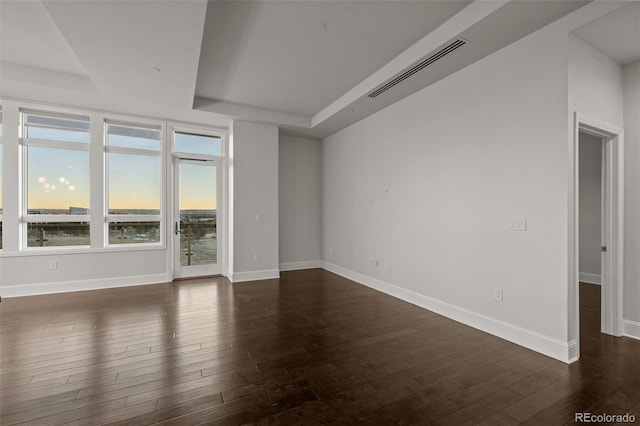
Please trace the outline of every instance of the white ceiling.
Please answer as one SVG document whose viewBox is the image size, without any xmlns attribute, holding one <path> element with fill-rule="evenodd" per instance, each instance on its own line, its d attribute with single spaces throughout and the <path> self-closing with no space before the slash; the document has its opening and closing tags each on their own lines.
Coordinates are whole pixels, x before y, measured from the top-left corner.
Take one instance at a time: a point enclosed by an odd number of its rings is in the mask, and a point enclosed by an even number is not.
<svg viewBox="0 0 640 426">
<path fill-rule="evenodd" d="M 202 0 L 0 0 L 0 96 L 109 110 L 140 115 L 166 117 L 222 125 L 235 118 L 271 122 L 298 133 L 322 138 L 497 50 L 588 3 L 590 0 L 478 0 L 474 1 L 392 0 L 315 1 L 311 0 L 210 1 Z M 458 36 L 467 39 L 467 45 L 373 101 L 365 95 Z M 598 41 L 637 11 L 637 3 L 633 13 L 621 11 L 599 27 L 581 29 L 578 35 L 610 56 L 606 46 L 595 46 Z M 628 53 L 622 53 L 618 61 L 630 61 Z"/>
<path fill-rule="evenodd" d="M 0 47 L 3 62 L 18 64 L 25 66 L 40 68 L 77 75 L 86 75 L 86 71 L 59 29 L 41 2 L 33 1 L 23 1 L 21 2 L 3 2 L 0 10 L 2 14 Z"/>
<path fill-rule="evenodd" d="M 577 29 L 573 33 L 578 37 L 598 50 L 599 50 L 623 66 L 633 63 L 640 60 L 640 2 L 634 2 L 618 9 L 611 13 L 600 18 Z"/>
<path fill-rule="evenodd" d="M 144 97 L 150 102 L 172 103 L 188 108 L 193 101 L 204 15 L 206 3 L 193 1 L 92 1 L 42 1 L 45 7 L 96 86 L 101 90 L 117 96 L 126 96 L 133 94 Z M 160 73 L 153 68 L 160 68 Z"/>
<path fill-rule="evenodd" d="M 214 1 L 209 3 L 202 46 L 196 90 L 196 96 L 210 99 L 307 116 L 312 116 L 468 5 L 472 1 L 427 2 L 423 1 L 300 1 L 293 2 L 271 1 Z"/>
<path fill-rule="evenodd" d="M 96 108 L 153 116 L 180 116 L 180 111 L 188 111 L 192 108 L 207 1 L 170 1 L 51 0 L 0 0 L 0 94 L 4 97 Z M 212 116 L 204 113 L 199 116 Z"/>
</svg>

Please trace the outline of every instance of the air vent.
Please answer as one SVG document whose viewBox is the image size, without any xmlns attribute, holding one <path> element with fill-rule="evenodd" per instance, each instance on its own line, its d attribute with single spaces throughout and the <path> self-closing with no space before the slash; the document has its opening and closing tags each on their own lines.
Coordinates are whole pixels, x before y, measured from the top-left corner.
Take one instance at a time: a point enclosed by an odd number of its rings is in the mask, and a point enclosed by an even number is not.
<svg viewBox="0 0 640 426">
<path fill-rule="evenodd" d="M 390 89 L 396 85 L 410 77 L 421 70 L 446 56 L 467 43 L 465 40 L 458 39 L 453 42 L 401 74 L 384 84 L 380 87 L 369 94 L 367 97 L 374 98 Z"/>
</svg>

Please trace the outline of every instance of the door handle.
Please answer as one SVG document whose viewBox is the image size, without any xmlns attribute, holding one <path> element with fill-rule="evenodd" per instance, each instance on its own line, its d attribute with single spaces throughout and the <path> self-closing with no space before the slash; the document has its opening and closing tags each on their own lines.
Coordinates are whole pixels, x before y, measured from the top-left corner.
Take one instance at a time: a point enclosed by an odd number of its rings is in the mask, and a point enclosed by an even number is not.
<svg viewBox="0 0 640 426">
<path fill-rule="evenodd" d="M 175 222 L 175 235 L 179 235 L 181 233 L 178 222 Z"/>
<path fill-rule="evenodd" d="M 605 246 L 601 246 L 601 252 L 607 252 L 607 247 Z"/>
</svg>

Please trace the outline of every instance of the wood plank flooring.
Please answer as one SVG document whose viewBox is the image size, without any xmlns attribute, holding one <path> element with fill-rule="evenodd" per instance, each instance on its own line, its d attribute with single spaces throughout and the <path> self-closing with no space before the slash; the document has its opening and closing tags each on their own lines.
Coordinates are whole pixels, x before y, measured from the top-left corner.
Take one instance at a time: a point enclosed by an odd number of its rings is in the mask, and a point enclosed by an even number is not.
<svg viewBox="0 0 640 426">
<path fill-rule="evenodd" d="M 0 303 L 0 423 L 5 426 L 18 424 L 41 425 L 149 425 L 245 424 L 270 425 L 308 424 L 561 425 L 573 423 L 575 412 L 634 414 L 640 424 L 640 341 L 599 334 L 599 286 L 581 284 L 582 359 L 577 363 L 567 365 L 321 270 L 285 272 L 279 280 L 231 284 L 224 278 L 183 281 L 167 284 L 8 299 Z"/>
</svg>

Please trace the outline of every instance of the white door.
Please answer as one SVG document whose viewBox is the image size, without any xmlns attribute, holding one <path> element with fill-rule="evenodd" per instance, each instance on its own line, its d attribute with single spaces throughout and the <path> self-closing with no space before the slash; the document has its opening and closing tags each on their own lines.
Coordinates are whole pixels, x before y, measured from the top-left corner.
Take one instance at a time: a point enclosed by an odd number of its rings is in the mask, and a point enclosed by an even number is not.
<svg viewBox="0 0 640 426">
<path fill-rule="evenodd" d="M 219 203 L 220 197 L 220 167 L 216 160 L 192 159 L 175 157 L 175 179 L 174 188 L 175 200 L 173 233 L 174 239 L 174 277 L 179 278 L 215 275 L 221 274 L 220 250 L 221 246 L 218 226 L 219 220 L 218 212 L 222 210 Z"/>
<path fill-rule="evenodd" d="M 611 203 L 607 186 L 608 167 L 608 156 L 607 147 L 608 141 L 603 139 L 601 145 L 601 229 L 600 243 L 601 257 L 601 282 L 601 332 L 606 333 L 611 319 L 607 317 L 608 313 L 613 311 L 606 305 L 611 302 L 607 296 L 607 289 L 609 284 L 607 255 L 608 235 L 608 231 L 607 226 L 610 221 L 609 215 L 610 211 L 609 207 Z"/>
</svg>

